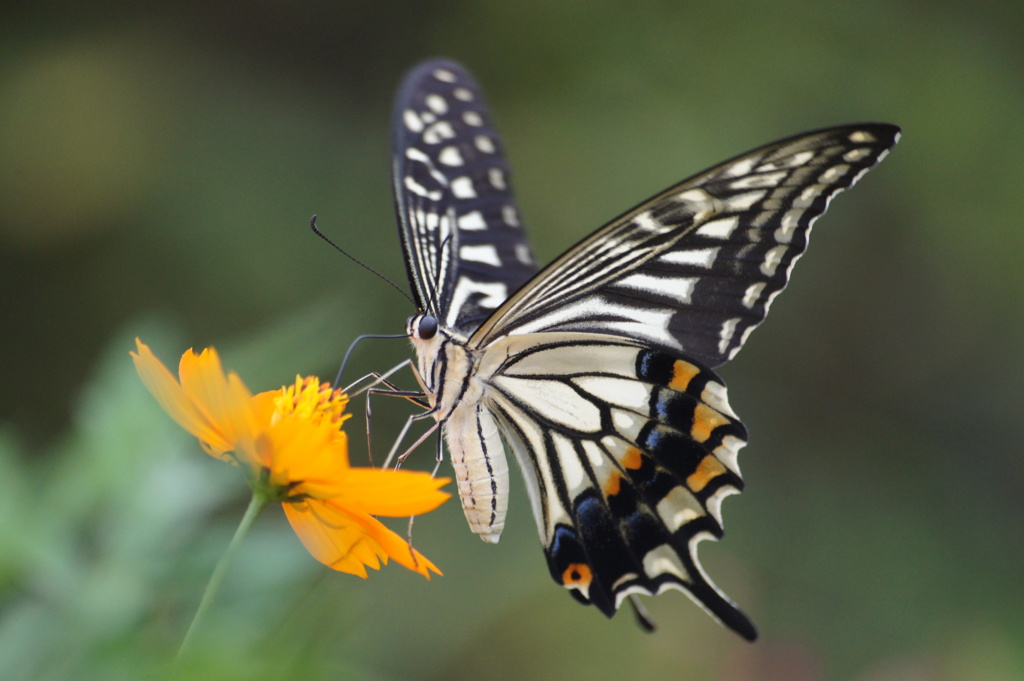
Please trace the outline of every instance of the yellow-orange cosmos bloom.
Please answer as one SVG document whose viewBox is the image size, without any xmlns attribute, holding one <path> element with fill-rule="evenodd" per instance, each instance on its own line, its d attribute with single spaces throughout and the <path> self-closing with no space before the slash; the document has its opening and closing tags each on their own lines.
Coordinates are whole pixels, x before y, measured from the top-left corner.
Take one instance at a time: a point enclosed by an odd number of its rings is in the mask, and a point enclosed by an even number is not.
<svg viewBox="0 0 1024 681">
<path fill-rule="evenodd" d="M 427 473 L 349 467 L 347 437 L 341 428 L 348 397 L 313 377 L 297 378 L 294 385 L 253 396 L 235 373 L 225 375 L 216 351 L 210 347 L 197 354 L 190 349 L 182 356 L 179 368 L 180 383 L 138 338 L 136 352 L 131 353 L 141 380 L 169 415 L 183 428 L 198 438 L 207 453 L 242 466 L 255 493 L 282 503 L 287 518 L 305 547 L 316 559 L 333 569 L 366 577 L 365 565 L 377 569 L 390 559 L 429 578 L 431 571 L 441 574 L 433 564 L 373 516 L 401 517 L 424 514 L 436 508 L 450 496 L 438 489 L 450 480 L 432 477 Z"/>
</svg>

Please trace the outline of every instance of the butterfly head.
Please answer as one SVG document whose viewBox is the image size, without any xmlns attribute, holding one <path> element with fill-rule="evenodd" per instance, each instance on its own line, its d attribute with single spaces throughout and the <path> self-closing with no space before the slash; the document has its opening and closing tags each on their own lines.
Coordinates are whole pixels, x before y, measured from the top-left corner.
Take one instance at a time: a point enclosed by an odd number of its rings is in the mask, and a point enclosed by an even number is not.
<svg viewBox="0 0 1024 681">
<path fill-rule="evenodd" d="M 440 329 L 438 319 L 428 312 L 414 315 L 408 319 L 406 330 L 417 356 L 419 373 L 423 379 L 428 392 L 433 392 L 437 389 L 434 382 L 437 361 L 441 350 L 441 343 L 446 335 L 444 331 Z"/>
</svg>

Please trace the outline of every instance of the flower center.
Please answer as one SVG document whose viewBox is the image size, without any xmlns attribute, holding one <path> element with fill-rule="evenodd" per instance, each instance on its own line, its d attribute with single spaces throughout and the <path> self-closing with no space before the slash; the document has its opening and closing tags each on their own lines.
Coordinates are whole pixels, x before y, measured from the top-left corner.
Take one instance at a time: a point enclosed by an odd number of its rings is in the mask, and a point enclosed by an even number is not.
<svg viewBox="0 0 1024 681">
<path fill-rule="evenodd" d="M 341 389 L 333 390 L 329 383 L 321 383 L 315 375 L 304 378 L 297 376 L 294 384 L 283 388 L 274 402 L 275 406 L 274 420 L 289 416 L 307 419 L 318 425 L 325 420 L 339 427 L 351 414 L 343 414 L 349 399 Z"/>
</svg>

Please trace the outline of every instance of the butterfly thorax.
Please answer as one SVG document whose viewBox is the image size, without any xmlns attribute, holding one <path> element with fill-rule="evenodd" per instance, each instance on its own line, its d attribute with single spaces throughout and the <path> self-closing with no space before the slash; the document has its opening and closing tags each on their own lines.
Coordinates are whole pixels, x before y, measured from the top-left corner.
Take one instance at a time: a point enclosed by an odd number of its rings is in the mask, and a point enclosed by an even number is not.
<svg viewBox="0 0 1024 681">
<path fill-rule="evenodd" d="M 484 406 L 483 396 L 486 382 L 497 367 L 492 367 L 489 371 L 479 366 L 481 354 L 468 347 L 466 338 L 437 325 L 436 317 L 421 314 L 411 318 L 406 326 L 416 352 L 419 377 L 437 421 L 443 425 L 444 436 L 452 463 L 464 512 L 471 529 L 487 542 L 496 543 L 503 529 L 507 509 L 508 489 L 508 467 L 503 444 L 494 418 Z"/>
</svg>

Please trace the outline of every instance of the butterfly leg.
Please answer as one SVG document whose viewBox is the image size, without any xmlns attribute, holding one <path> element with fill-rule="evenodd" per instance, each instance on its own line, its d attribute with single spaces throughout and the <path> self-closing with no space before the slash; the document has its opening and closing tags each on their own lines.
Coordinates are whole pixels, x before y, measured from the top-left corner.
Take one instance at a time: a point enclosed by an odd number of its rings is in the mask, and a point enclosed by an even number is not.
<svg viewBox="0 0 1024 681">
<path fill-rule="evenodd" d="M 389 380 L 391 376 L 408 366 L 412 367 L 411 361 L 405 360 L 382 374 L 378 372 L 372 372 L 361 377 L 344 388 L 344 392 L 352 397 L 365 393 L 365 415 L 368 456 L 372 466 L 372 430 L 371 425 L 372 419 L 371 396 L 375 394 L 387 395 L 406 399 L 424 409 L 429 409 L 429 405 L 425 400 L 425 394 L 421 391 L 413 391 L 403 390 Z M 357 389 L 360 384 L 367 384 Z M 381 385 L 386 388 L 377 387 Z M 415 374 L 415 368 L 412 369 Z"/>
<path fill-rule="evenodd" d="M 434 468 L 431 473 L 431 478 L 436 478 L 443 460 L 443 448 L 441 438 L 437 438 L 437 460 Z M 407 542 L 412 549 L 413 547 L 413 531 L 414 521 L 416 516 L 410 516 L 407 529 Z M 653 621 L 648 620 L 651 625 L 650 631 L 653 631 Z M 413 552 L 414 561 L 417 554 Z M 643 611 L 646 615 L 646 610 Z"/>
<path fill-rule="evenodd" d="M 391 463 L 399 449 L 402 442 L 415 422 L 424 418 L 434 416 L 437 411 L 436 406 L 426 411 L 409 416 L 395 441 L 383 466 L 385 468 L 390 467 Z M 400 467 L 407 457 L 425 440 L 438 429 L 440 424 L 436 422 L 428 429 L 409 447 L 397 458 L 396 467 Z"/>
<path fill-rule="evenodd" d="M 425 399 L 425 394 L 419 391 L 411 391 L 401 390 L 389 381 L 381 380 L 388 389 L 372 388 L 366 391 L 365 408 L 365 420 L 368 454 L 372 466 L 373 461 L 372 454 L 372 430 L 371 426 L 372 418 L 371 396 L 376 395 L 381 395 L 404 398 L 421 408 L 425 410 L 431 409 Z"/>
</svg>

